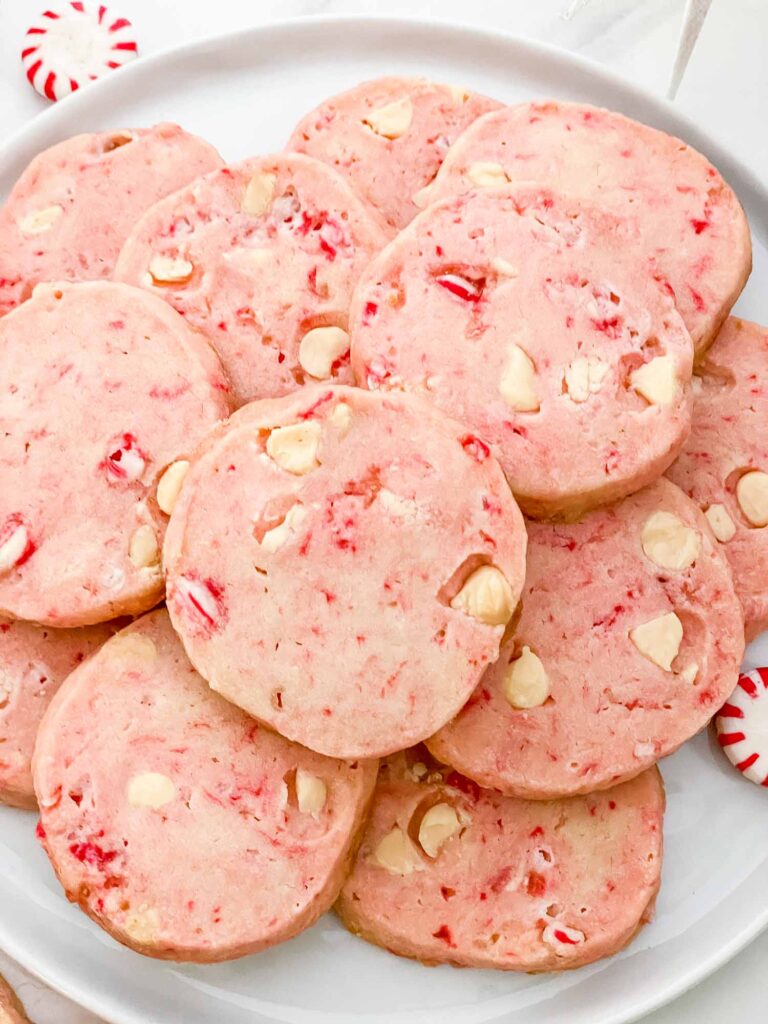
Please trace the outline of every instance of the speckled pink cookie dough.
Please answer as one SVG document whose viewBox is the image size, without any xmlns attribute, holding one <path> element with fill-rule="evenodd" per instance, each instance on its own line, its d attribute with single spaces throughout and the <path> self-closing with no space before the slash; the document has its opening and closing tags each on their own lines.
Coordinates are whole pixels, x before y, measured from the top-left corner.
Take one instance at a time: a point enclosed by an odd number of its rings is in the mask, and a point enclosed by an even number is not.
<svg viewBox="0 0 768 1024">
<path fill-rule="evenodd" d="M 141 290 L 109 282 L 39 285 L 33 297 L 0 321 L 0 614 L 60 627 L 85 625 L 145 610 L 161 600 L 164 588 L 159 551 L 165 527 L 194 447 L 228 412 L 228 385 L 210 347 L 168 305 Z"/>
<path fill-rule="evenodd" d="M 314 754 L 274 734 L 210 691 L 189 663 L 163 609 L 149 614 L 111 640 L 61 688 L 43 721 L 35 754 L 34 777 L 41 813 L 40 837 L 68 897 L 119 941 L 144 954 L 164 959 L 212 962 L 249 954 L 288 939 L 313 923 L 333 903 L 346 874 L 376 777 L 376 762 L 343 763 Z"/>
<path fill-rule="evenodd" d="M 497 457 L 523 510 L 531 516 L 576 515 L 588 507 L 624 496 L 659 477 L 681 449 L 690 426 L 692 343 L 677 312 L 646 263 L 631 223 L 584 203 L 541 190 L 513 190 L 507 187 L 449 199 L 425 211 L 374 260 L 357 286 L 351 310 L 352 366 L 357 382 L 368 389 L 417 391 L 479 435 Z"/>
<path fill-rule="evenodd" d="M 77 135 L 37 155 L 18 180 L 0 213 L 0 316 L 30 296 L 33 286 L 41 281 L 92 280 L 111 276 L 120 248 L 138 219 L 150 205 L 197 177 L 221 165 L 221 158 L 209 144 L 172 124 L 160 124 L 152 128 Z"/>
<path fill-rule="evenodd" d="M 427 79 L 392 76 L 362 83 L 324 102 L 300 121 L 290 138 L 287 149 L 303 153 L 332 165 L 346 177 L 359 194 L 381 212 L 392 227 L 400 230 L 420 211 L 412 198 L 434 179 L 449 147 L 477 117 L 500 107 L 498 102 L 463 88 L 436 83 Z"/>
<path fill-rule="evenodd" d="M 118 279 L 145 286 L 166 300 L 211 340 L 232 380 L 237 403 L 283 394 L 316 380 L 351 381 L 349 367 L 348 308 L 353 286 L 365 267 L 389 237 L 377 214 L 359 199 L 336 172 L 320 162 L 297 154 L 258 157 L 214 172 L 154 206 L 141 220 L 122 251 L 115 274 Z"/>
<path fill-rule="evenodd" d="M 426 962 L 530 972 L 555 971 L 581 966 L 621 950 L 652 915 L 660 882 L 664 793 L 660 775 L 655 768 L 612 790 L 570 800 L 539 803 L 511 798 L 480 788 L 464 776 L 436 764 L 418 748 L 389 759 L 380 770 L 371 817 L 352 872 L 343 889 L 336 909 L 350 931 L 397 954 Z"/>
<path fill-rule="evenodd" d="M 281 399 L 254 403 L 239 412 L 205 444 L 192 467 L 172 517 L 164 549 L 170 616 L 194 664 L 215 690 L 284 735 L 322 753 L 340 757 L 378 756 L 429 736 L 456 713 L 470 695 L 487 664 L 496 659 L 503 631 L 517 604 L 524 574 L 525 528 L 501 470 L 483 442 L 415 396 L 375 394 L 350 388 L 315 386 Z"/>
<path fill-rule="evenodd" d="M 706 158 L 680 140 L 613 111 L 572 103 L 525 103 L 490 113 L 472 124 L 451 149 L 432 188 L 419 200 L 424 204 L 471 189 L 510 182 L 542 185 L 611 205 L 632 223 L 659 279 L 674 298 L 699 354 L 707 348 L 745 284 L 751 268 L 751 238 L 745 215 L 733 191 Z"/>
<path fill-rule="evenodd" d="M 60 630 L 39 626 L 28 622 L 0 619 L 0 801 L 13 806 L 32 808 L 36 806 L 31 770 L 31 761 L 39 724 L 54 695 L 67 676 L 114 633 L 117 627 L 112 623 L 71 630 Z"/>
<path fill-rule="evenodd" d="M 664 479 L 622 502 L 593 512 L 571 525 L 528 523 L 529 547 L 521 616 L 497 663 L 488 669 L 474 695 L 455 719 L 428 742 L 434 755 L 480 783 L 516 796 L 542 800 L 591 792 L 631 778 L 674 750 L 705 726 L 735 686 L 744 647 L 742 618 L 727 563 L 696 506 L 677 488 Z"/>
<path fill-rule="evenodd" d="M 768 626 L 768 489 L 768 328 L 733 317 L 728 319 L 694 377 L 694 412 L 692 432 L 680 456 L 668 471 L 668 476 L 701 507 L 729 562 L 743 612 L 747 639 L 752 640 Z"/>
</svg>

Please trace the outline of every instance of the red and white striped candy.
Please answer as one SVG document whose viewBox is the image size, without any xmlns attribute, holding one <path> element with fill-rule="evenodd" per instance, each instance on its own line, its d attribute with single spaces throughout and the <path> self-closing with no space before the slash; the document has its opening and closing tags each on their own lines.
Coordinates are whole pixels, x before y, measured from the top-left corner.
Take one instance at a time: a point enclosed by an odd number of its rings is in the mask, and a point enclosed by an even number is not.
<svg viewBox="0 0 768 1024">
<path fill-rule="evenodd" d="M 28 80 L 39 93 L 51 101 L 60 99 L 110 70 L 121 66 L 137 56 L 137 47 L 131 23 L 125 18 L 112 15 L 105 6 L 74 0 L 43 11 L 37 24 L 28 29 L 21 56 Z"/>
<path fill-rule="evenodd" d="M 758 668 L 740 676 L 736 689 L 716 717 L 715 723 L 719 742 L 731 762 L 750 780 L 759 785 L 768 787 L 768 668 Z"/>
</svg>

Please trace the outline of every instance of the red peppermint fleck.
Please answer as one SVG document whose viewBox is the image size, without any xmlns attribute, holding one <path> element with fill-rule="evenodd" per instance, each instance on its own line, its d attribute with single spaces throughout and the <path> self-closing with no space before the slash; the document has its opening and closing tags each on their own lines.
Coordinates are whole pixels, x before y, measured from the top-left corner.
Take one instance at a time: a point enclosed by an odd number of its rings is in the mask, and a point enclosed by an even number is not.
<svg viewBox="0 0 768 1024">
<path fill-rule="evenodd" d="M 111 863 L 117 856 L 117 851 L 106 851 L 99 845 L 91 841 L 75 843 L 69 846 L 69 851 L 78 861 L 95 867 L 100 871 L 104 871 L 107 865 Z"/>
<path fill-rule="evenodd" d="M 615 801 L 614 800 L 610 800 L 608 805 L 610 810 L 615 810 L 617 805 Z"/>
<path fill-rule="evenodd" d="M 711 226 L 711 222 L 707 219 L 690 218 L 690 223 L 696 234 L 699 235 L 706 229 Z"/>
<path fill-rule="evenodd" d="M 378 304 L 372 301 L 367 301 L 365 305 L 363 314 L 364 318 L 364 322 L 368 322 L 376 316 L 378 312 Z"/>
<path fill-rule="evenodd" d="M 481 789 L 477 783 L 458 772 L 454 770 L 449 773 L 445 780 L 446 785 L 462 792 L 471 798 L 475 802 L 480 799 L 481 793 Z"/>
<path fill-rule="evenodd" d="M 211 578 L 201 579 L 192 574 L 181 575 L 173 586 L 172 598 L 185 614 L 206 631 L 219 628 L 225 619 L 225 610 L 223 598 L 224 589 Z"/>
<path fill-rule="evenodd" d="M 314 418 L 319 410 L 330 401 L 334 398 L 333 392 L 329 391 L 318 398 L 310 407 L 299 414 L 298 418 L 301 420 L 308 420 Z"/>
<path fill-rule="evenodd" d="M 444 273 L 435 278 L 436 282 L 456 297 L 464 301 L 477 302 L 481 297 L 485 287 L 486 279 L 482 277 L 473 280 L 457 273 Z"/>
<path fill-rule="evenodd" d="M 456 948 L 453 939 L 452 934 L 448 926 L 443 923 L 432 935 L 436 938 L 445 942 L 450 948 Z"/>
<path fill-rule="evenodd" d="M 41 842 L 45 839 L 46 835 L 45 829 L 43 825 L 41 820 L 38 820 L 35 831 L 35 834 L 38 841 Z"/>
<path fill-rule="evenodd" d="M 0 529 L 0 573 L 24 565 L 38 547 L 33 540 L 21 514 L 12 512 L 6 519 Z"/>
<path fill-rule="evenodd" d="M 472 434 L 466 434 L 461 440 L 462 446 L 467 453 L 478 462 L 483 462 L 489 458 L 491 453 L 489 446 L 479 438 Z"/>
<path fill-rule="evenodd" d="M 106 456 L 100 464 L 100 468 L 104 471 L 109 479 L 130 482 L 137 480 L 143 474 L 146 464 L 146 458 L 143 452 L 139 449 L 136 437 L 130 433 L 124 433 L 117 436 L 109 443 Z"/>
<path fill-rule="evenodd" d="M 706 309 L 706 304 L 701 294 L 694 289 L 689 284 L 687 287 L 694 305 L 695 310 L 698 312 L 704 312 Z"/>
<path fill-rule="evenodd" d="M 534 838 L 543 837 L 544 831 L 541 826 L 536 826 L 529 834 L 530 838 Z"/>
<path fill-rule="evenodd" d="M 555 938 L 562 943 L 567 944 L 574 945 L 578 944 L 578 938 L 573 937 L 564 930 L 555 928 L 554 933 Z"/>
<path fill-rule="evenodd" d="M 528 874 L 526 881 L 526 890 L 528 895 L 535 897 L 540 897 L 544 895 L 546 891 L 546 880 L 542 874 L 533 871 Z"/>
<path fill-rule="evenodd" d="M 594 328 L 598 331 L 605 334 L 610 340 L 615 340 L 619 338 L 621 333 L 621 318 L 617 315 L 612 317 L 605 317 L 601 319 L 592 319 L 591 322 Z"/>
</svg>

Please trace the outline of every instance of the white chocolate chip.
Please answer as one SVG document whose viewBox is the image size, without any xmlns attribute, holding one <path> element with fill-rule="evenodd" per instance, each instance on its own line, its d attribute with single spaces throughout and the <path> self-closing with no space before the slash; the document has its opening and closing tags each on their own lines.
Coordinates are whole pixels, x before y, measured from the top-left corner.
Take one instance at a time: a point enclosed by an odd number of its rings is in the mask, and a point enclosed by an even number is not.
<svg viewBox="0 0 768 1024">
<path fill-rule="evenodd" d="M 647 622 L 629 631 L 629 638 L 640 653 L 665 671 L 670 671 L 673 662 L 678 653 L 683 636 L 683 626 L 675 612 L 671 612 Z"/>
<path fill-rule="evenodd" d="M 459 830 L 460 824 L 456 811 L 450 804 L 443 802 L 433 806 L 425 813 L 420 824 L 418 836 L 419 842 L 425 852 L 431 857 L 436 857 L 444 843 Z"/>
<path fill-rule="evenodd" d="M 241 270 L 248 272 L 260 270 L 272 263 L 274 258 L 273 251 L 267 248 L 238 247 L 222 254 L 223 260 Z"/>
<path fill-rule="evenodd" d="M 680 392 L 680 383 L 677 376 L 674 357 L 667 355 L 655 358 L 644 364 L 630 374 L 630 385 L 652 405 L 669 405 L 676 401 Z"/>
<path fill-rule="evenodd" d="M 10 535 L 0 546 L 0 575 L 9 572 L 21 559 L 29 542 L 29 537 L 27 529 L 23 523 L 18 523 L 13 529 Z"/>
<path fill-rule="evenodd" d="M 303 369 L 311 376 L 317 379 L 326 379 L 331 376 L 332 367 L 335 362 L 349 350 L 350 341 L 348 333 L 339 327 L 329 326 L 312 328 L 302 337 L 299 348 L 299 362 Z"/>
<path fill-rule="evenodd" d="M 687 683 L 693 684 L 699 672 L 699 666 L 695 663 L 690 663 L 678 673 L 679 677 Z"/>
<path fill-rule="evenodd" d="M 519 276 L 519 271 L 517 267 L 505 259 L 494 255 L 490 262 L 491 269 L 501 276 L 512 278 Z"/>
<path fill-rule="evenodd" d="M 317 455 L 321 434 L 321 424 L 314 419 L 303 422 L 275 428 L 271 432 L 267 440 L 266 447 L 267 454 L 283 469 L 295 475 L 305 475 L 319 466 Z"/>
<path fill-rule="evenodd" d="M 134 566 L 140 569 L 159 564 L 159 547 L 154 529 L 150 526 L 145 524 L 138 527 L 131 537 L 129 545 L 129 557 Z"/>
<path fill-rule="evenodd" d="M 415 846 L 408 836 L 396 825 L 391 831 L 380 840 L 370 858 L 371 862 L 394 874 L 407 875 L 417 870 L 424 870 L 424 865 Z"/>
<path fill-rule="evenodd" d="M 503 679 L 502 688 L 506 699 L 513 708 L 526 709 L 542 705 L 550 694 L 550 685 L 548 676 L 541 660 L 528 646 L 524 646 L 519 657 L 513 661 Z"/>
<path fill-rule="evenodd" d="M 758 470 L 753 470 L 740 477 L 736 486 L 736 497 L 743 514 L 750 524 L 756 527 L 762 527 L 768 525 L 768 474 Z"/>
<path fill-rule="evenodd" d="M 412 197 L 412 203 L 420 209 L 426 208 L 430 204 L 432 191 L 432 184 L 430 184 L 417 191 Z"/>
<path fill-rule="evenodd" d="M 641 533 L 642 548 L 647 557 L 659 567 L 667 570 L 680 571 L 689 567 L 696 561 L 700 552 L 701 537 L 699 532 L 681 521 L 677 516 L 665 511 L 657 511 L 648 518 L 643 525 Z"/>
<path fill-rule="evenodd" d="M 415 762 L 411 769 L 411 773 L 415 780 L 420 780 L 428 774 L 428 767 L 422 762 Z"/>
<path fill-rule="evenodd" d="M 143 903 L 138 909 L 127 915 L 123 926 L 125 933 L 135 942 L 141 944 L 147 944 L 155 941 L 160 925 L 160 919 L 158 911 Z"/>
<path fill-rule="evenodd" d="M 244 213 L 254 216 L 260 216 L 268 209 L 274 196 L 276 175 L 267 173 L 256 173 L 250 179 L 245 191 L 242 204 L 242 209 Z"/>
<path fill-rule="evenodd" d="M 170 516 L 173 511 L 183 483 L 190 466 L 190 462 L 186 460 L 177 460 L 167 468 L 158 482 L 157 491 L 157 503 L 161 511 Z"/>
<path fill-rule="evenodd" d="M 308 814 L 316 817 L 326 804 L 327 790 L 325 783 L 317 777 L 299 767 L 296 772 L 296 792 L 298 808 L 301 813 Z"/>
<path fill-rule="evenodd" d="M 338 402 L 334 407 L 328 418 L 330 423 L 334 425 L 340 432 L 342 436 L 346 436 L 351 425 L 352 415 L 351 407 L 346 402 Z"/>
<path fill-rule="evenodd" d="M 176 794 L 176 788 L 172 780 L 166 775 L 155 772 L 146 772 L 135 775 L 130 779 L 127 791 L 128 801 L 131 806 L 158 809 L 173 800 Z"/>
<path fill-rule="evenodd" d="M 455 104 L 460 105 L 468 101 L 471 97 L 471 93 L 467 88 L 448 84 L 447 87 Z"/>
<path fill-rule="evenodd" d="M 156 285 L 182 284 L 189 282 L 194 269 L 193 264 L 188 260 L 181 257 L 175 258 L 159 255 L 155 255 L 149 263 L 149 271 L 152 281 Z"/>
<path fill-rule="evenodd" d="M 716 503 L 709 506 L 704 513 L 712 530 L 717 540 L 725 544 L 732 539 L 736 532 L 736 526 L 727 511 L 724 505 Z"/>
<path fill-rule="evenodd" d="M 514 343 L 508 347 L 507 362 L 502 374 L 499 386 L 500 392 L 505 401 L 512 409 L 522 412 L 534 412 L 539 410 L 540 405 L 536 387 L 536 372 L 533 362 L 524 350 Z"/>
<path fill-rule="evenodd" d="M 488 187 L 499 186 L 507 184 L 510 180 L 501 164 L 493 162 L 484 162 L 483 161 L 472 164 L 467 173 L 469 180 L 475 185 L 479 187 Z"/>
<path fill-rule="evenodd" d="M 598 392 L 610 368 L 609 364 L 596 357 L 589 357 L 578 357 L 572 361 L 566 369 L 564 377 L 568 395 L 572 401 L 578 403 L 585 402 L 590 394 Z"/>
<path fill-rule="evenodd" d="M 308 515 L 307 509 L 298 502 L 289 509 L 281 523 L 265 533 L 261 541 L 261 548 L 270 553 L 275 552 L 296 535 L 299 527 Z"/>
<path fill-rule="evenodd" d="M 655 744 L 652 742 L 639 742 L 634 745 L 633 752 L 634 756 L 639 759 L 643 759 L 654 756 L 656 752 Z"/>
<path fill-rule="evenodd" d="M 63 208 L 57 204 L 29 213 L 18 222 L 18 226 L 21 232 L 26 235 L 38 235 L 49 231 L 59 219 L 63 213 Z"/>
<path fill-rule="evenodd" d="M 451 607 L 489 625 L 505 625 L 511 617 L 514 610 L 512 590 L 506 578 L 498 568 L 488 565 L 483 565 L 474 571 L 468 578 L 461 589 L 451 601 Z"/>
<path fill-rule="evenodd" d="M 113 657 L 124 662 L 151 665 L 157 659 L 157 649 L 154 643 L 149 637 L 136 633 L 120 633 L 107 642 L 104 649 Z"/>
<path fill-rule="evenodd" d="M 400 137 L 407 131 L 411 124 L 413 116 L 413 107 L 410 99 L 405 97 L 370 112 L 363 122 L 377 134 L 389 139 L 395 139 Z"/>
<path fill-rule="evenodd" d="M 413 499 L 403 497 L 383 487 L 378 493 L 378 499 L 381 504 L 388 513 L 395 518 L 414 521 L 420 517 L 422 513 L 422 509 L 418 502 Z"/>
</svg>

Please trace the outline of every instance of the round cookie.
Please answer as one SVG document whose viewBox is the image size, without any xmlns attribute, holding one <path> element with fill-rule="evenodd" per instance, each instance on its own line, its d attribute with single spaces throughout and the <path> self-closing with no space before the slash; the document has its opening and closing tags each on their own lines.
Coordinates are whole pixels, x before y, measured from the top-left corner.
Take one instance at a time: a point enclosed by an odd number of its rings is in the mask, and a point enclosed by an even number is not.
<svg viewBox="0 0 768 1024">
<path fill-rule="evenodd" d="M 660 882 L 664 793 L 660 775 L 655 768 L 609 791 L 545 804 L 513 798 L 480 788 L 456 772 L 434 763 L 417 748 L 385 762 L 380 771 L 371 815 L 354 867 L 337 902 L 337 911 L 350 931 L 392 952 L 426 962 L 530 972 L 555 971 L 581 966 L 621 950 L 651 917 Z"/>
<path fill-rule="evenodd" d="M 137 225 L 119 257 L 115 278 L 152 289 L 208 336 L 232 380 L 238 405 L 257 398 L 281 395 L 317 379 L 349 380 L 347 320 L 352 289 L 363 269 L 389 238 L 375 212 L 360 200 L 336 171 L 319 162 L 296 154 L 258 157 L 214 172 L 152 207 Z"/>
<path fill-rule="evenodd" d="M 672 301 L 655 280 L 628 222 L 584 203 L 546 191 L 501 189 L 480 191 L 441 202 L 422 213 L 372 263 L 357 286 L 351 310 L 352 366 L 357 382 L 371 389 L 417 391 L 479 434 L 498 458 L 523 511 L 533 517 L 574 516 L 594 505 L 625 496 L 660 476 L 682 446 L 690 426 L 692 344 Z"/>
<path fill-rule="evenodd" d="M 160 124 L 152 128 L 83 134 L 63 141 L 36 156 L 21 175 L 0 212 L 0 316 L 26 299 L 39 281 L 90 280 L 111 277 L 120 248 L 137 221 L 149 206 L 199 176 L 221 165 L 221 158 L 209 144 L 172 124 Z"/>
<path fill-rule="evenodd" d="M 26 622 L 0 619 L 0 801 L 11 806 L 34 808 L 36 803 L 32 781 L 31 763 L 37 731 L 44 713 L 57 690 L 67 676 L 114 633 L 117 627 L 112 623 L 72 630 L 51 629 Z"/>
<path fill-rule="evenodd" d="M 433 180 L 449 148 L 459 135 L 479 116 L 500 107 L 499 102 L 465 89 L 436 83 L 427 79 L 390 76 L 362 83 L 324 102 L 304 117 L 295 128 L 286 148 L 321 160 L 337 168 L 363 198 L 382 213 L 389 225 L 398 230 L 406 225 L 420 210 L 412 198 Z"/>
<path fill-rule="evenodd" d="M 744 647 L 741 613 L 726 562 L 698 510 L 679 489 L 664 479 L 622 502 L 596 511 L 569 525 L 528 523 L 529 547 L 521 616 L 497 663 L 487 670 L 472 698 L 453 721 L 428 741 L 434 755 L 484 785 L 528 799 L 548 799 L 588 793 L 631 778 L 673 751 L 705 726 L 735 686 Z"/>
<path fill-rule="evenodd" d="M 692 430 L 681 454 L 666 474 L 701 507 L 729 562 L 744 616 L 746 638 L 751 640 L 768 627 L 768 484 L 768 406 L 764 384 L 768 373 L 768 328 L 733 317 L 727 320 L 715 342 L 705 356 L 694 379 L 694 410 Z"/>
<path fill-rule="evenodd" d="M 149 614 L 110 640 L 88 663 L 73 673 L 57 695 L 40 728 L 33 773 L 41 812 L 41 839 L 68 897 L 118 940 L 143 954 L 164 959 L 212 962 L 243 956 L 288 939 L 313 923 L 333 902 L 346 874 L 375 780 L 376 762 L 343 763 L 314 754 L 274 734 L 210 691 L 190 665 L 163 609 Z"/>
<path fill-rule="evenodd" d="M 29 1020 L 21 1003 L 15 993 L 2 976 L 0 976 L 0 1024 L 30 1024 Z"/>
<path fill-rule="evenodd" d="M 468 128 L 449 152 L 432 187 L 420 199 L 421 205 L 476 188 L 509 182 L 550 187 L 605 204 L 631 220 L 658 275 L 675 300 L 698 353 L 705 351 L 746 283 L 751 267 L 751 241 L 748 223 L 736 195 L 708 160 L 681 140 L 612 111 L 575 103 L 550 102 L 521 104 L 487 114 Z"/>
<path fill-rule="evenodd" d="M 314 386 L 282 398 L 250 404 L 207 440 L 191 469 L 171 519 L 164 550 L 170 616 L 194 665 L 215 690 L 282 734 L 326 755 L 348 758 L 378 756 L 429 736 L 459 710 L 477 684 L 485 666 L 496 659 L 504 627 L 515 609 L 524 576 L 525 528 L 499 467 L 482 442 L 414 396 L 376 394 L 345 387 Z"/>
<path fill-rule="evenodd" d="M 55 626 L 80 626 L 146 610 L 163 597 L 159 551 L 167 518 L 193 448 L 228 412 L 228 386 L 210 346 L 165 303 L 141 290 L 109 282 L 39 285 L 31 299 L 0 320 L 0 574 L 0 613 Z"/>
</svg>

